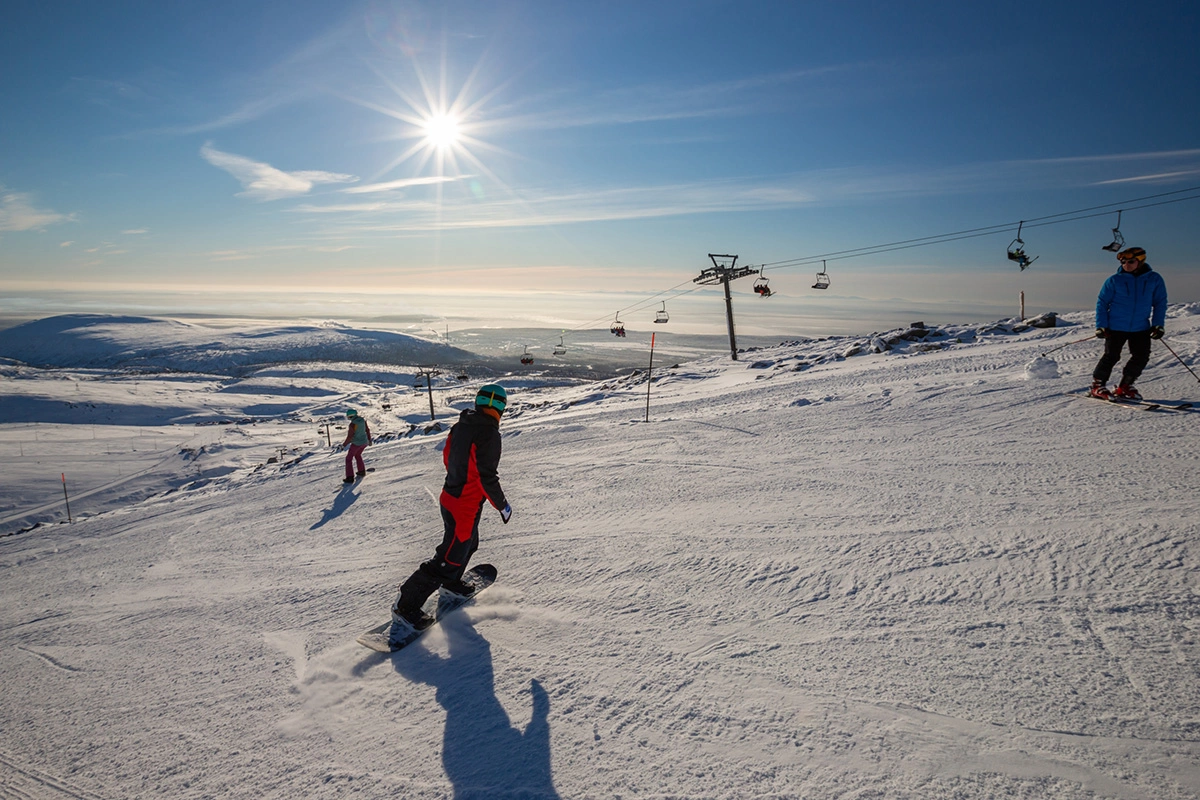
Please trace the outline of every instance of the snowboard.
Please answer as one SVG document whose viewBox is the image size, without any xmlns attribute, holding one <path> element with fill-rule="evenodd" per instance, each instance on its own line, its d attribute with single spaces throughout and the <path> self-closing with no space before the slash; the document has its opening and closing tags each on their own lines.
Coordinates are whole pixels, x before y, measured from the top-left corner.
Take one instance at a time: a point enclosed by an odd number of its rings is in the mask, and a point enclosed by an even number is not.
<svg viewBox="0 0 1200 800">
<path fill-rule="evenodd" d="M 436 609 L 433 614 L 435 620 L 428 628 L 417 629 L 406 623 L 395 624 L 390 620 L 360 635 L 356 641 L 367 648 L 383 653 L 396 652 L 416 640 L 423 633 L 438 624 L 447 615 L 469 603 L 480 593 L 495 582 L 498 573 L 494 565 L 484 564 L 472 568 L 463 575 L 462 582 L 475 586 L 475 592 L 469 598 L 441 590 L 437 593 Z M 392 629 L 394 625 L 399 629 L 393 633 Z"/>
</svg>

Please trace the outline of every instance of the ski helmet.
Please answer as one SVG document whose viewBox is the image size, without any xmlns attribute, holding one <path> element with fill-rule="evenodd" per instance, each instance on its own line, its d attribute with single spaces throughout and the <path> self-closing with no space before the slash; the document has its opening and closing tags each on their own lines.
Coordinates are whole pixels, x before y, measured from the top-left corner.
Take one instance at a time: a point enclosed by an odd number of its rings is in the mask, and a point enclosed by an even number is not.
<svg viewBox="0 0 1200 800">
<path fill-rule="evenodd" d="M 357 411 L 354 409 L 347 409 L 344 415 L 348 418 L 353 418 L 357 416 Z"/>
<path fill-rule="evenodd" d="M 476 408 L 483 407 L 495 408 L 498 412 L 503 413 L 507 404 L 507 394 L 505 388 L 497 384 L 489 384 L 480 388 L 475 399 Z"/>
<path fill-rule="evenodd" d="M 1118 255 L 1118 260 L 1122 262 L 1131 259 L 1135 259 L 1140 262 L 1144 263 L 1146 259 L 1146 252 L 1143 248 L 1137 247 L 1131 247 L 1121 251 Z"/>
</svg>

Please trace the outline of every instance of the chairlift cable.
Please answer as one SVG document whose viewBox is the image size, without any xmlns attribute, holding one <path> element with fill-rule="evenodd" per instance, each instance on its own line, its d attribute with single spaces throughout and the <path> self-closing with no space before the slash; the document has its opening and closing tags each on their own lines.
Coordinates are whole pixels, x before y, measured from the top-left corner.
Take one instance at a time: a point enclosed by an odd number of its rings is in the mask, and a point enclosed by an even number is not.
<svg viewBox="0 0 1200 800">
<path fill-rule="evenodd" d="M 1000 234 L 1011 230 L 1012 222 L 1005 223 L 820 254 L 752 265 L 760 269 L 770 267 L 777 269 L 815 264 L 819 262 L 857 258 Z M 1036 228 L 1110 215 L 1116 206 L 1119 213 L 1128 210 L 1138 210 L 1200 199 L 1200 189 L 1200 185 L 1186 188 L 1018 221 L 1021 231 L 1025 225 Z M 616 319 L 622 313 L 639 311 L 656 302 L 665 295 L 675 292 L 669 299 L 675 299 L 702 289 L 688 280 L 616 310 Z M 610 319 L 606 315 L 564 330 L 570 332 L 586 330 Z M 1190 194 L 1185 197 L 1174 197 L 1182 194 Z"/>
</svg>

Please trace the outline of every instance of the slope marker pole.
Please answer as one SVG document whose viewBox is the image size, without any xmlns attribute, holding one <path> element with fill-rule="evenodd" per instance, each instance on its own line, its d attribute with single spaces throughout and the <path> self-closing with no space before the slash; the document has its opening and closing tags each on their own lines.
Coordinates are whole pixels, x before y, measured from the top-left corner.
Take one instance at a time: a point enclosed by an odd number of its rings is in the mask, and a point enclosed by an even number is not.
<svg viewBox="0 0 1200 800">
<path fill-rule="evenodd" d="M 69 506 L 69 501 L 65 477 L 65 473 L 61 473 L 62 482 L 64 494 L 64 499 L 68 516 L 68 520 L 69 524 L 73 523 Z"/>
</svg>

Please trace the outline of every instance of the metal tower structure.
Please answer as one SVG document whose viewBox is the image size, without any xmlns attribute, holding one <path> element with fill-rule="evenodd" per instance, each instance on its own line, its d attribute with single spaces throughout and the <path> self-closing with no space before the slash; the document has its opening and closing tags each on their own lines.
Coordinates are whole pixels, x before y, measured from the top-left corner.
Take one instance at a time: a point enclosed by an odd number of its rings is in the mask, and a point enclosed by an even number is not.
<svg viewBox="0 0 1200 800">
<path fill-rule="evenodd" d="M 713 263 L 713 267 L 704 269 L 692 282 L 703 285 L 723 284 L 726 304 L 728 330 L 729 334 L 732 360 L 737 361 L 737 346 L 730 288 L 730 281 L 752 275 L 759 274 L 759 270 L 751 267 L 736 267 L 737 255 L 713 254 L 708 254 Z"/>
</svg>

